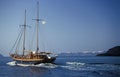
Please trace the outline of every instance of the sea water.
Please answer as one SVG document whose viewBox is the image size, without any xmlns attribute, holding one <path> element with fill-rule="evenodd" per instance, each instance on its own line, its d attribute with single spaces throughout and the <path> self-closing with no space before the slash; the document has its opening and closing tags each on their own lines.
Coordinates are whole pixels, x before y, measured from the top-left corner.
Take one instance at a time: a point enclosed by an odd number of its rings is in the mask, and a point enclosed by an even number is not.
<svg viewBox="0 0 120 77">
<path fill-rule="evenodd" d="M 120 77 L 120 57 L 106 57 L 90 56 L 58 56 L 54 64 L 48 63 L 42 63 L 38 65 L 34 65 L 30 64 L 27 65 L 23 64 L 16 64 L 16 62 L 11 60 L 8 56 L 8 58 L 1 58 L 0 61 L 0 77 Z"/>
</svg>

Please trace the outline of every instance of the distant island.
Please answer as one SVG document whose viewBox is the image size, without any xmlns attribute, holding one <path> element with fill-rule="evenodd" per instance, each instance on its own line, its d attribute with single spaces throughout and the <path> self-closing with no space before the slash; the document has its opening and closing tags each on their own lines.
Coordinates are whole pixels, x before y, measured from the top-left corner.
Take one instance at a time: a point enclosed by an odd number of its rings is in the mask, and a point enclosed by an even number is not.
<svg viewBox="0 0 120 77">
<path fill-rule="evenodd" d="M 120 56 L 120 46 L 116 46 L 110 49 L 106 52 L 105 53 L 97 54 L 97 56 Z"/>
</svg>

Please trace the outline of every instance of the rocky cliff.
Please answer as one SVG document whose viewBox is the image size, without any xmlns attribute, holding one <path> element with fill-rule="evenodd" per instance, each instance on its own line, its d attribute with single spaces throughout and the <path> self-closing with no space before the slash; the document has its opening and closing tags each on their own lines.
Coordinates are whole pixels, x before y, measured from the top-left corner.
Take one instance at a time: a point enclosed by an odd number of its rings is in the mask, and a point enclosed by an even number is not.
<svg viewBox="0 0 120 77">
<path fill-rule="evenodd" d="M 96 55 L 99 56 L 120 56 L 120 46 L 116 46 L 110 49 L 105 53 L 99 54 Z"/>
</svg>

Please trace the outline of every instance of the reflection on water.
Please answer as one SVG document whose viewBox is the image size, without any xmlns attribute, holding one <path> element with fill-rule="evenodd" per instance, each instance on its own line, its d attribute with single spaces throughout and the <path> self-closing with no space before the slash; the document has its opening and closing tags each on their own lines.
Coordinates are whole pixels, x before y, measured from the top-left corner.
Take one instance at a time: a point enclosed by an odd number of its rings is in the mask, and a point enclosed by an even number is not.
<svg viewBox="0 0 120 77">
<path fill-rule="evenodd" d="M 42 68 L 36 67 L 30 67 L 30 72 L 34 74 L 38 74 L 36 73 L 42 74 L 48 71 L 50 71 L 46 68 L 44 68 L 40 67 Z"/>
<path fill-rule="evenodd" d="M 29 67 L 30 72 L 33 76 L 38 77 L 38 76 L 43 77 L 41 76 L 45 77 L 43 76 L 46 75 L 49 71 L 49 69 L 45 68 L 40 67 L 42 68 L 38 67 Z"/>
</svg>

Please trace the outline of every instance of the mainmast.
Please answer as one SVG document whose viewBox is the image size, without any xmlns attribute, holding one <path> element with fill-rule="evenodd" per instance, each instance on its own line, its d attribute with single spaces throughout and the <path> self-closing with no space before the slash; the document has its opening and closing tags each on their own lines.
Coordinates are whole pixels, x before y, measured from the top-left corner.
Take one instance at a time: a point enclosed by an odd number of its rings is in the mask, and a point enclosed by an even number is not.
<svg viewBox="0 0 120 77">
<path fill-rule="evenodd" d="M 25 10 L 25 14 L 24 23 L 23 28 L 24 26 L 24 30 L 23 43 L 23 55 L 24 57 L 25 47 L 25 38 L 26 34 L 25 36 L 26 32 L 26 8 Z"/>
<path fill-rule="evenodd" d="M 37 2 L 37 53 L 39 51 L 38 40 L 39 39 L 38 36 L 38 32 L 39 20 L 39 2 Z"/>
<path fill-rule="evenodd" d="M 39 28 L 38 30 L 39 26 L 39 21 L 41 21 L 41 19 L 39 19 L 39 2 L 37 2 L 37 14 L 36 19 L 32 19 L 35 20 L 36 20 L 36 53 L 38 53 L 39 49 Z"/>
<path fill-rule="evenodd" d="M 36 51 L 38 54 L 39 48 L 38 41 L 39 43 L 38 38 L 39 40 L 38 32 L 39 20 L 39 2 L 37 2 L 37 14 L 36 25 L 36 29 L 37 29 L 36 31 L 37 35 L 36 36 L 37 40 L 36 38 L 37 42 L 36 40 L 37 45 L 36 48 L 37 46 Z"/>
<path fill-rule="evenodd" d="M 39 2 L 37 2 L 37 15 L 36 19 L 33 20 L 36 20 L 36 53 L 38 53 L 39 49 L 39 43 L 38 38 L 39 40 L 39 33 L 38 35 L 39 31 L 38 32 L 39 24 L 39 20 L 40 22 L 39 15 Z"/>
</svg>

